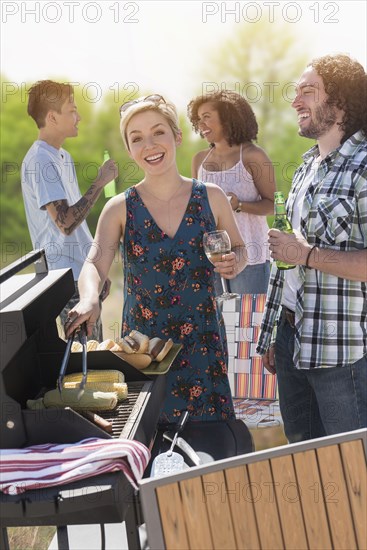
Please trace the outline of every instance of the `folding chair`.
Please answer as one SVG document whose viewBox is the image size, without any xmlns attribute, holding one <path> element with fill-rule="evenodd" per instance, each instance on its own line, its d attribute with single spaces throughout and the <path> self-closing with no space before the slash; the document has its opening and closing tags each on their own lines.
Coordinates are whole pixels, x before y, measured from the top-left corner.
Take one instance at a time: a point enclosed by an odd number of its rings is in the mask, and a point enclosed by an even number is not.
<svg viewBox="0 0 367 550">
<path fill-rule="evenodd" d="M 282 422 L 280 414 L 277 392 L 277 382 L 276 375 L 272 375 L 264 368 L 261 356 L 257 355 L 255 351 L 266 299 L 266 294 L 242 294 L 239 298 L 223 302 L 223 314 L 226 330 L 229 356 L 228 371 L 237 417 L 243 419 L 249 427 L 260 427 L 279 426 Z"/>
</svg>

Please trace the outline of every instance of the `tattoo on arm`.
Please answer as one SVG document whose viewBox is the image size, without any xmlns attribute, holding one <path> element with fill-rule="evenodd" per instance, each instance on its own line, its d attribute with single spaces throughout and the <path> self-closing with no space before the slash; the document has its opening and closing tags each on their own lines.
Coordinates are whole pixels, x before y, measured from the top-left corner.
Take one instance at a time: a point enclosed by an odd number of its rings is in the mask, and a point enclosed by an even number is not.
<svg viewBox="0 0 367 550">
<path fill-rule="evenodd" d="M 86 193 L 78 202 L 71 206 L 69 206 L 66 200 L 53 201 L 53 204 L 56 210 L 57 214 L 55 219 L 55 223 L 65 234 L 69 235 L 85 220 L 91 209 L 97 200 L 100 194 L 102 189 L 92 185 Z"/>
</svg>

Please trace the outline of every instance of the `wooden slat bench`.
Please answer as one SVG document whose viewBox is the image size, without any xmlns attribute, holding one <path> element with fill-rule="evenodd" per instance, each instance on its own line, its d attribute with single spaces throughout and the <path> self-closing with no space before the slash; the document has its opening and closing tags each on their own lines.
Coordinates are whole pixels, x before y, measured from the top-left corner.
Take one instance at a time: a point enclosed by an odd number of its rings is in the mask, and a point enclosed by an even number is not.
<svg viewBox="0 0 367 550">
<path fill-rule="evenodd" d="M 147 530 L 149 548 L 156 550 L 265 549 L 367 549 L 366 521 L 367 515 L 366 476 L 367 430 L 363 429 L 244 455 L 211 463 L 161 478 L 143 480 L 140 485 L 140 498 Z"/>
</svg>

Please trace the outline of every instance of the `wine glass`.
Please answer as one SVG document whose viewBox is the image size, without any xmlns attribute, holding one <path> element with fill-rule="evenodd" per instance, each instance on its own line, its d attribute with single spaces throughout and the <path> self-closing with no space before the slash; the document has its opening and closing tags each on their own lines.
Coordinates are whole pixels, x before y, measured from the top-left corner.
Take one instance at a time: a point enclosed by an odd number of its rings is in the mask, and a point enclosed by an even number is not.
<svg viewBox="0 0 367 550">
<path fill-rule="evenodd" d="M 208 259 L 212 263 L 222 261 L 222 256 L 231 252 L 231 240 L 226 230 L 216 230 L 204 234 L 203 239 L 203 245 L 204 251 Z M 220 300 L 226 300 L 235 298 L 239 296 L 238 294 L 228 292 L 225 280 L 221 276 L 221 281 L 223 289 L 223 293 L 215 299 Z"/>
</svg>

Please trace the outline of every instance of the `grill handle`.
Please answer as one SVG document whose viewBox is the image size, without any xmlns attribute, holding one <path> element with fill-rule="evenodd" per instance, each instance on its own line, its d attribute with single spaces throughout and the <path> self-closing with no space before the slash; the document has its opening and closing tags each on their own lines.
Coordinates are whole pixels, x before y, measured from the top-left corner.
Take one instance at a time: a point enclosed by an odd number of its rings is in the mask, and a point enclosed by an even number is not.
<svg viewBox="0 0 367 550">
<path fill-rule="evenodd" d="M 47 261 L 44 248 L 38 250 L 34 250 L 30 252 L 23 257 L 17 260 L 8 266 L 1 270 L 0 275 L 0 284 L 4 282 L 10 278 L 17 273 L 21 271 L 33 263 L 35 266 L 35 270 L 36 274 L 48 274 L 48 268 Z"/>
</svg>

